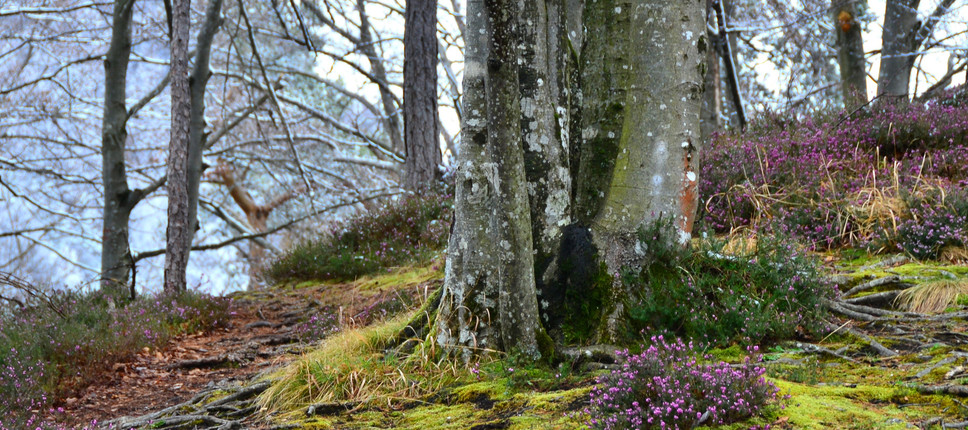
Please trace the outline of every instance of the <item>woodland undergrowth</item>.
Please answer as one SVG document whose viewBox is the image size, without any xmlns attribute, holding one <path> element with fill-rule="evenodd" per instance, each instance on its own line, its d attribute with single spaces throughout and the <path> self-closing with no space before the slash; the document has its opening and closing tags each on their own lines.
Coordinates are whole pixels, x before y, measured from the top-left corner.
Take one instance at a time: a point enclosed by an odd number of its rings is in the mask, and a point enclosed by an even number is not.
<svg viewBox="0 0 968 430">
<path fill-rule="evenodd" d="M 721 234 L 740 234 L 752 237 L 777 234 L 792 235 L 812 249 L 825 250 L 848 246 L 864 248 L 876 253 L 903 252 L 920 259 L 957 259 L 967 257 L 964 248 L 968 241 L 968 165 L 963 161 L 968 159 L 968 104 L 962 91 L 957 89 L 926 103 L 892 103 L 881 99 L 856 111 L 799 119 L 768 113 L 751 125 L 749 131 L 741 134 L 726 133 L 717 136 L 703 154 L 700 192 L 706 202 L 700 214 L 701 226 Z"/>
<path fill-rule="evenodd" d="M 110 369 L 112 364 L 127 359 L 146 348 L 151 349 L 162 347 L 173 337 L 180 334 L 210 330 L 228 323 L 232 300 L 191 292 L 187 292 L 176 296 L 160 295 L 139 298 L 122 306 L 116 306 L 101 292 L 78 292 L 59 290 L 44 292 L 18 280 L 17 284 L 30 290 L 23 303 L 0 308 L 0 428 L 60 429 L 60 424 L 45 422 L 43 418 L 60 400 L 77 393 L 95 380 L 105 368 Z"/>
</svg>

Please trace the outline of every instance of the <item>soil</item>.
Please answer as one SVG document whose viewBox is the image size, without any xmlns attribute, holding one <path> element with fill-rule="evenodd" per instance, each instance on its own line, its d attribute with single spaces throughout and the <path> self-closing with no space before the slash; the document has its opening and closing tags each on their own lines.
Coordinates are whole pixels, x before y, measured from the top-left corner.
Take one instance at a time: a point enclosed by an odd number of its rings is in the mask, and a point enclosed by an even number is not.
<svg viewBox="0 0 968 430">
<path fill-rule="evenodd" d="M 316 287 L 301 290 L 267 291 L 241 294 L 234 300 L 231 319 L 225 328 L 179 336 L 171 340 L 166 347 L 156 350 L 146 348 L 135 356 L 106 368 L 95 378 L 95 382 L 61 404 L 62 411 L 50 418 L 73 427 L 80 427 L 126 416 L 140 416 L 189 400 L 200 391 L 217 387 L 246 384 L 260 373 L 273 369 L 290 361 L 307 346 L 298 342 L 292 328 L 316 312 L 327 311 L 318 300 L 322 292 Z"/>
</svg>

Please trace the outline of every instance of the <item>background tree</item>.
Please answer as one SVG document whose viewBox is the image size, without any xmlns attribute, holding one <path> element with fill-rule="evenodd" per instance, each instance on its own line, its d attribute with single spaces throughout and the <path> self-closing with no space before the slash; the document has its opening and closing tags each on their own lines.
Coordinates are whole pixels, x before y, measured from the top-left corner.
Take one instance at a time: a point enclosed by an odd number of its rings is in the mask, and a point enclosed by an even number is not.
<svg viewBox="0 0 968 430">
<path fill-rule="evenodd" d="M 126 102 L 127 72 L 131 48 L 131 25 L 135 0 L 116 0 L 112 17 L 110 45 L 104 62 L 105 77 L 103 122 L 102 127 L 102 174 L 104 191 L 101 264 L 101 287 L 117 296 L 130 293 L 125 292 L 133 261 L 129 245 L 129 217 L 134 207 L 144 196 L 143 192 L 129 190 L 125 157 L 127 134 L 126 124 L 129 116 Z"/>
<path fill-rule="evenodd" d="M 188 175 L 187 170 L 189 145 L 191 106 L 191 95 L 189 83 L 188 54 L 188 41 L 190 26 L 190 0 L 171 0 L 171 31 L 170 43 L 171 55 L 170 77 L 171 83 L 171 122 L 169 152 L 167 164 L 168 214 L 167 218 L 164 291 L 171 293 L 176 293 L 186 290 L 186 273 L 191 242 L 189 214 Z"/>
<path fill-rule="evenodd" d="M 409 190 L 414 191 L 430 187 L 439 176 L 438 167 L 442 162 L 439 146 L 437 81 L 438 45 L 436 35 L 436 1 L 426 0 L 406 0 L 406 18 L 404 40 L 404 126 L 406 151 L 404 187 Z"/>
<path fill-rule="evenodd" d="M 375 196 L 394 196 L 402 185 L 404 152 L 400 127 L 396 150 L 387 123 L 401 116 L 404 2 L 365 2 L 369 43 L 361 42 L 358 1 L 300 2 L 296 4 L 245 2 L 250 25 L 243 21 L 237 2 L 194 1 L 191 17 L 199 33 L 189 47 L 192 57 L 192 123 L 191 134 L 190 165 L 201 169 L 203 158 L 222 158 L 245 172 L 245 186 L 258 203 L 297 189 L 303 191 L 270 214 L 264 234 L 250 226 L 225 187 L 204 180 L 198 183 L 198 224 L 194 248 L 208 251 L 192 255 L 189 266 L 190 284 L 205 276 L 215 288 L 236 289 L 248 282 L 248 241 L 256 241 L 272 256 L 298 238 L 328 230 L 333 223 L 367 209 Z M 104 256 L 105 285 L 124 295 L 131 294 L 135 264 L 138 288 L 160 288 L 164 242 L 166 145 L 170 121 L 168 26 L 162 2 L 124 1 L 108 4 L 78 0 L 9 1 L 0 6 L 0 123 L 0 213 L 0 265 L 41 284 L 58 272 L 57 283 L 76 285 L 101 280 L 99 261 Z M 462 44 L 451 5 L 441 5 L 440 46 L 453 58 L 459 58 Z M 447 77 L 438 84 L 449 95 L 440 102 L 445 121 L 455 117 L 453 103 L 459 96 L 460 61 L 442 67 Z M 109 52 L 112 27 L 103 25 L 105 16 L 128 41 Z M 454 130 L 441 130 L 441 136 L 452 148 Z M 110 80 L 89 78 L 101 70 Z M 111 139 L 102 146 L 102 128 Z M 116 10 L 127 20 L 111 20 Z M 382 64 L 384 74 L 378 77 L 376 63 Z M 309 10 L 314 5 L 326 22 Z M 202 273 L 198 267 L 220 268 Z"/>
<path fill-rule="evenodd" d="M 863 48 L 862 25 L 858 18 L 860 10 L 866 10 L 867 6 L 866 1 L 858 0 L 833 0 L 831 9 L 836 37 L 837 56 L 840 70 L 842 94 L 846 108 L 850 109 L 861 105 L 867 102 L 867 65 L 865 53 Z"/>
<path fill-rule="evenodd" d="M 580 19 L 555 2 L 469 2 L 466 56 L 462 140 L 457 159 L 455 221 L 448 249 L 446 276 L 437 323 L 437 342 L 469 353 L 475 348 L 492 348 L 538 356 L 548 353 L 552 346 L 539 317 L 539 290 L 546 321 L 562 321 L 572 304 L 559 298 L 583 292 L 562 290 L 570 273 L 589 272 L 597 284 L 578 288 L 600 288 L 606 300 L 589 315 L 573 315 L 592 327 L 593 338 L 604 342 L 622 336 L 627 291 L 618 273 L 641 262 L 646 254 L 636 232 L 665 218 L 677 241 L 688 241 L 696 208 L 696 153 L 698 149 L 702 67 L 708 45 L 701 2 L 584 2 Z M 580 91 L 581 99 L 572 99 L 574 116 L 565 115 L 558 101 Z M 549 245 L 545 234 L 559 244 L 547 262 L 534 259 Z M 580 24 L 588 29 L 580 46 L 565 31 Z M 557 126 L 543 131 L 540 123 L 546 112 L 558 113 Z M 559 50 L 550 49 L 571 43 L 571 61 L 558 61 Z M 538 216 L 556 221 L 552 224 L 535 221 L 533 206 L 543 206 Z M 580 66 L 578 78 L 565 87 L 570 69 Z M 562 133 L 577 121 L 581 134 Z M 539 184 L 572 184 L 535 191 Z M 575 153 L 558 156 L 560 147 Z M 548 61 L 526 61 L 527 56 Z M 541 153 L 541 163 L 531 162 Z M 580 262 L 583 268 L 567 267 Z"/>
<path fill-rule="evenodd" d="M 918 20 L 918 8 L 921 0 L 887 0 L 885 12 L 882 37 L 883 43 L 878 81 L 877 94 L 908 98 L 911 72 L 919 55 L 918 52 L 933 34 L 936 26 L 949 11 L 955 0 L 941 0 L 935 9 L 923 22 Z"/>
</svg>

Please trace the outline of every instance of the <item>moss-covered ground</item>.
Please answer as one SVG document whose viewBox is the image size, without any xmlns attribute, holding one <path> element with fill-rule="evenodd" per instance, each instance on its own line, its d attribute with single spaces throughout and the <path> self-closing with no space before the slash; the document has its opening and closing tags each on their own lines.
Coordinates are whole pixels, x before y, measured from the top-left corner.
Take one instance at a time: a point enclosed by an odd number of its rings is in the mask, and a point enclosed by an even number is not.
<svg viewBox="0 0 968 430">
<path fill-rule="evenodd" d="M 410 317 L 405 313 L 332 337 L 294 363 L 268 376 L 274 386 L 259 398 L 264 417 L 272 424 L 311 429 L 569 429 L 586 427 L 589 392 L 596 376 L 603 372 L 582 364 L 566 362 L 555 365 L 524 363 L 514 357 L 496 355 L 469 363 L 441 357 L 428 341 L 408 355 L 396 355 L 385 341 Z M 723 428 L 744 429 L 756 426 L 789 429 L 885 429 L 936 428 L 943 423 L 961 422 L 968 418 L 968 407 L 963 397 L 950 394 L 929 394 L 930 387 L 968 385 L 968 353 L 961 353 L 968 340 L 963 318 L 894 323 L 865 323 L 831 316 L 831 323 L 866 331 L 882 344 L 900 353 L 887 359 L 873 352 L 867 343 L 844 330 L 761 346 L 767 378 L 777 385 L 785 399 L 767 409 L 764 415 Z M 851 281 L 841 289 L 875 278 L 896 275 L 915 284 L 943 278 L 968 279 L 968 267 L 956 264 L 924 263 L 902 259 L 873 258 L 862 253 L 847 253 L 827 258 L 829 273 L 847 276 Z M 425 289 L 440 284 L 441 271 L 433 268 L 407 268 L 345 284 L 303 284 L 282 286 L 278 291 L 315 287 L 331 305 L 348 298 L 387 296 L 394 291 L 410 291 L 415 300 L 407 309 L 416 310 Z M 704 351 L 719 360 L 738 364 L 747 357 L 746 348 L 735 346 Z M 964 312 L 968 299 L 961 297 L 946 311 Z M 904 334 L 923 332 L 916 344 L 906 341 Z"/>
</svg>

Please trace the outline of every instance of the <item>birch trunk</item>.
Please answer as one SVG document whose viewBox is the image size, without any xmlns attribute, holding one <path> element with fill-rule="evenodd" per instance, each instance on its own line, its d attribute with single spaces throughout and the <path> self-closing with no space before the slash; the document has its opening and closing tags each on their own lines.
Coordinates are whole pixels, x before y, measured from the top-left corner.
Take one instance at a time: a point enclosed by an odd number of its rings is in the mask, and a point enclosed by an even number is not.
<svg viewBox="0 0 968 430">
<path fill-rule="evenodd" d="M 197 229 L 197 212 L 200 181 L 203 169 L 202 162 L 203 151 L 207 145 L 207 138 L 205 116 L 205 94 L 208 81 L 211 75 L 210 68 L 210 56 L 213 40 L 222 23 L 221 11 L 223 0 L 210 0 L 206 12 L 205 20 L 200 30 L 197 38 L 195 63 L 190 78 L 190 126 L 187 165 L 186 169 L 188 189 L 188 219 L 190 223 L 188 244 L 190 245 Z"/>
</svg>

